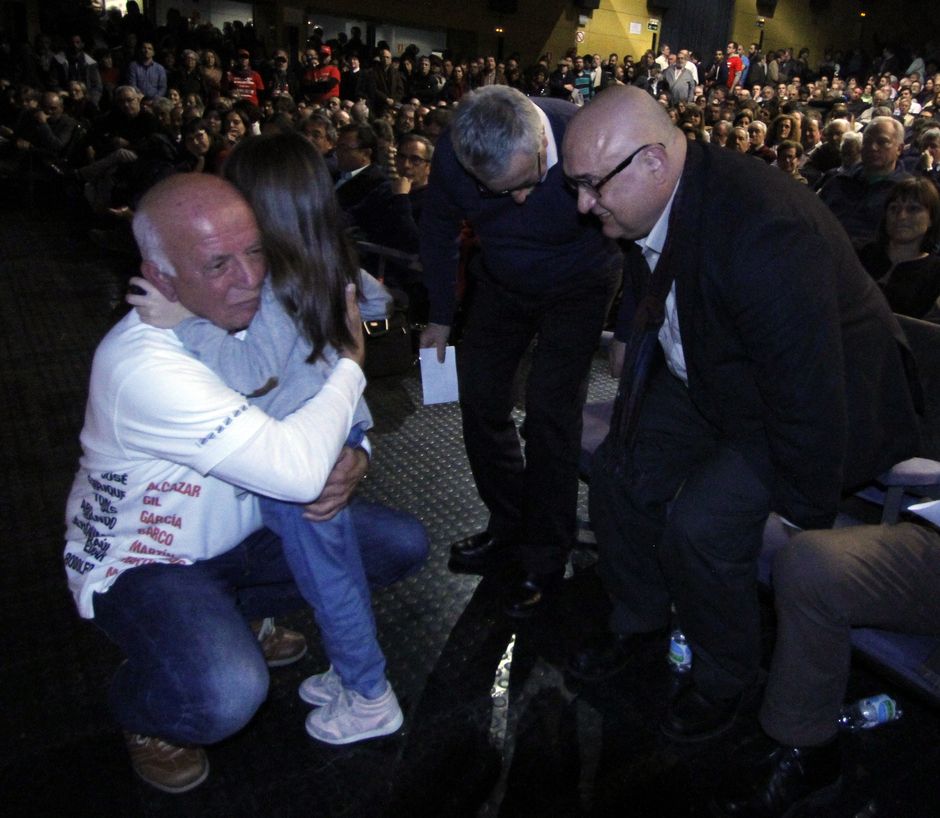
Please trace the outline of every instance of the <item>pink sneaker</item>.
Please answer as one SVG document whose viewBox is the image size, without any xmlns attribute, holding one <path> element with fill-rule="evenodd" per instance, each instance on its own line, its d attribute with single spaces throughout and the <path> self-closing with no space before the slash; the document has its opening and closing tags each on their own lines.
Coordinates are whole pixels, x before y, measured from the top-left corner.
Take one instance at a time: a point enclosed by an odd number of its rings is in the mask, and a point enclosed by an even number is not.
<svg viewBox="0 0 940 818">
<path fill-rule="evenodd" d="M 309 714 L 306 720 L 306 731 L 314 738 L 329 744 L 342 745 L 391 734 L 397 731 L 403 723 L 403 715 L 392 687 L 388 684 L 384 693 L 376 699 L 368 699 L 354 691 L 342 688 L 337 697 Z"/>
</svg>

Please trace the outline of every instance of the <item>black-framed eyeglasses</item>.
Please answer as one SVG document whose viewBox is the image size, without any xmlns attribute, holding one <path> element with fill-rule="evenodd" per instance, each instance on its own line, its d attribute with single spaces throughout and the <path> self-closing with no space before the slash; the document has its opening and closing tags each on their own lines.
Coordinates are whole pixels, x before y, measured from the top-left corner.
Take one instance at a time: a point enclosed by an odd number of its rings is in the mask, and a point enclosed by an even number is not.
<svg viewBox="0 0 940 818">
<path fill-rule="evenodd" d="M 409 162 L 413 164 L 420 164 L 427 163 L 431 160 L 414 154 L 406 154 L 399 152 L 396 157 L 403 162 Z"/>
<path fill-rule="evenodd" d="M 539 148 L 536 155 L 537 163 L 537 180 L 533 181 L 529 181 L 512 187 L 498 191 L 494 191 L 477 179 L 475 179 L 479 193 L 484 198 L 499 198 L 508 196 L 515 192 L 532 188 L 541 183 L 543 175 L 541 156 L 541 148 Z"/>
<path fill-rule="evenodd" d="M 651 147 L 658 146 L 665 149 L 665 145 L 661 143 L 647 143 L 637 148 L 611 171 L 595 183 L 584 179 L 577 179 L 570 177 L 566 177 L 566 182 L 576 193 L 582 190 L 598 200 L 601 195 L 601 188 L 616 176 L 626 169 L 643 150 Z"/>
</svg>

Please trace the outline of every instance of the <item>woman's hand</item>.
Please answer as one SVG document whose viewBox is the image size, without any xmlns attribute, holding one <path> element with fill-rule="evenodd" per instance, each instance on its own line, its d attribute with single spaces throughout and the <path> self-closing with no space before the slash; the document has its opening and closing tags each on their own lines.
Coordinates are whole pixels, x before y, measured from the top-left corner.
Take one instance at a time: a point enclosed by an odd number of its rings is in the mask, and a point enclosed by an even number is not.
<svg viewBox="0 0 940 818">
<path fill-rule="evenodd" d="M 365 352 L 362 319 L 358 303 L 357 289 L 354 284 L 350 283 L 345 287 L 346 309 L 346 317 L 347 327 L 353 339 L 353 344 L 349 347 L 340 350 L 340 356 L 352 360 L 362 367 L 365 359 Z"/>
<path fill-rule="evenodd" d="M 140 319 L 145 323 L 162 328 L 172 328 L 185 319 L 194 315 L 178 301 L 168 301 L 152 284 L 142 277 L 131 277 L 129 284 L 129 290 L 125 300 L 136 308 Z"/>
</svg>

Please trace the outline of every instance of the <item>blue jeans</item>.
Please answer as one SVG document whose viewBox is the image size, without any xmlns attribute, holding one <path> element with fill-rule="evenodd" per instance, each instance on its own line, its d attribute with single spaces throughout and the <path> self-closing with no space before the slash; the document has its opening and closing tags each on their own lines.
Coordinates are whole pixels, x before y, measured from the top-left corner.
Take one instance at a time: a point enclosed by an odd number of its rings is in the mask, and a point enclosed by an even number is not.
<svg viewBox="0 0 940 818">
<path fill-rule="evenodd" d="M 369 698 L 379 697 L 386 688 L 385 659 L 377 640 L 369 587 L 350 511 L 346 507 L 329 520 L 313 523 L 302 518 L 303 506 L 262 497 L 260 501 L 263 524 L 280 536 L 285 555 L 299 589 L 314 611 L 327 656 L 345 686 Z M 362 441 L 365 431 L 361 424 L 351 430 L 347 445 L 355 447 Z"/>
<path fill-rule="evenodd" d="M 371 593 L 361 557 L 350 510 L 346 507 L 329 520 L 314 523 L 303 519 L 303 506 L 262 497 L 260 501 L 263 523 L 280 537 L 284 553 L 300 592 L 313 609 L 327 656 L 345 686 L 369 698 L 379 697 L 386 688 L 385 659 L 378 642 L 371 602 Z"/>
<path fill-rule="evenodd" d="M 245 620 L 282 614 L 305 605 L 278 537 L 268 529 L 262 529 L 226 553 L 191 565 L 150 564 L 125 571 L 106 593 L 94 595 L 95 622 L 127 656 L 113 678 L 109 699 L 113 715 L 124 730 L 163 738 L 175 743 L 210 744 L 234 734 L 249 721 L 268 694 L 268 671 L 260 647 Z M 427 535 L 421 523 L 410 515 L 356 498 L 347 508 L 358 541 L 362 566 L 370 586 L 383 588 L 417 571 L 428 555 Z"/>
</svg>

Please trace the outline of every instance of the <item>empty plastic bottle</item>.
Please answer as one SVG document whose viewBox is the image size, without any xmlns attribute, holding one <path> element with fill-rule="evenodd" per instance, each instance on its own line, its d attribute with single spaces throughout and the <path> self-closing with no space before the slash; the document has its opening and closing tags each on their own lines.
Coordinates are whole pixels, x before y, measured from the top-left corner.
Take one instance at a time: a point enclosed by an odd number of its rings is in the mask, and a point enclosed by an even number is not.
<svg viewBox="0 0 940 818">
<path fill-rule="evenodd" d="M 871 697 L 864 698 L 843 708 L 838 719 L 839 728 L 853 732 L 860 729 L 870 729 L 885 723 L 896 720 L 902 716 L 902 711 L 898 708 L 895 700 L 885 694 L 881 694 Z"/>
<path fill-rule="evenodd" d="M 692 663 L 692 652 L 683 633 L 678 627 L 672 630 L 670 642 L 667 658 L 672 670 L 677 673 L 686 673 L 691 669 Z"/>
</svg>

